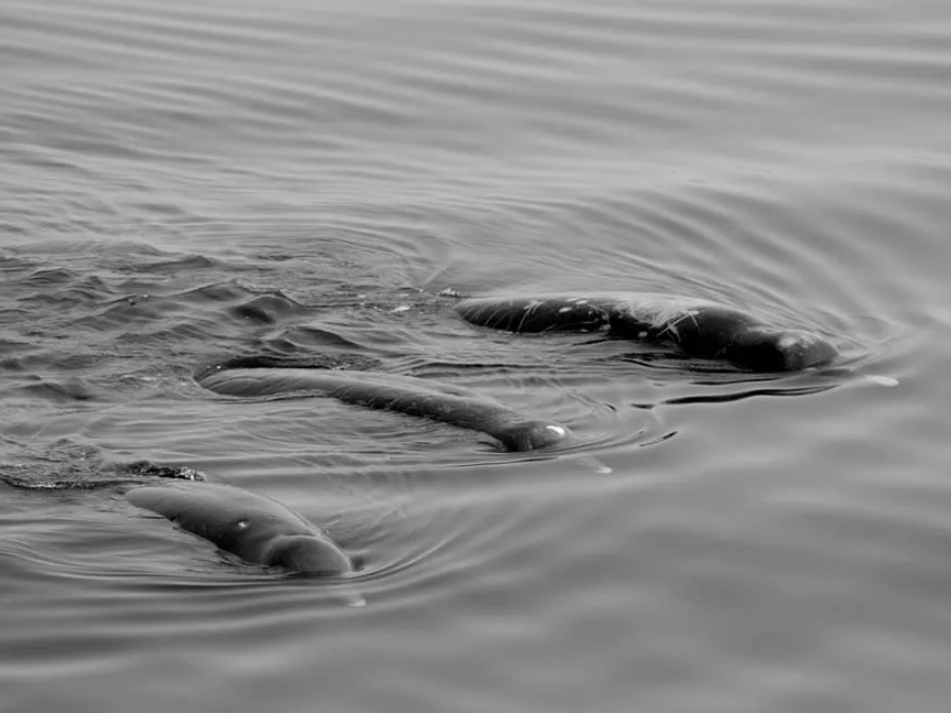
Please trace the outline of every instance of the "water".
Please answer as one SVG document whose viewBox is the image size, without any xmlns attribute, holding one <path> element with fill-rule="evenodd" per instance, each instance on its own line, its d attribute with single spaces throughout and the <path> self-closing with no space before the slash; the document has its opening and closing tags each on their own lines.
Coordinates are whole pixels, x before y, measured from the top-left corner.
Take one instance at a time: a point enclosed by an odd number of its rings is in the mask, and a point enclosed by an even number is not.
<svg viewBox="0 0 951 713">
<path fill-rule="evenodd" d="M 946 479 L 951 323 L 947 226 L 951 224 L 951 5 L 927 0 L 787 3 L 740 0 L 456 2 L 259 0 L 149 3 L 133 0 L 5 0 L 0 7 L 0 462 L 98 455 L 112 461 L 150 459 L 200 468 L 212 478 L 280 499 L 322 527 L 361 561 L 362 608 L 346 607 L 341 588 L 289 581 L 240 562 L 126 503 L 117 492 L 34 493 L 0 487 L 0 711 L 324 710 L 345 711 L 938 711 L 951 695 L 951 490 Z M 843 353 L 842 370 L 767 379 L 700 373 L 576 337 L 518 337 L 475 330 L 457 320 L 443 292 L 651 291 L 712 299 L 831 337 Z M 554 459 L 496 452 L 472 432 L 319 399 L 227 401 L 204 392 L 190 379 L 196 368 L 222 356 L 263 352 L 313 356 L 457 383 L 573 427 L 582 452 Z M 594 457 L 614 472 L 596 473 L 581 456 Z"/>
</svg>

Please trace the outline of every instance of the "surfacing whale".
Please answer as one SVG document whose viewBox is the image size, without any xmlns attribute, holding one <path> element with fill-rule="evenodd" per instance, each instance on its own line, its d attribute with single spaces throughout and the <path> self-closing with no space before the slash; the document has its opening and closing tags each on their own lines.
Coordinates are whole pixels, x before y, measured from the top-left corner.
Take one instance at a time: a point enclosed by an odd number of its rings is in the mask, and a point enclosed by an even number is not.
<svg viewBox="0 0 951 713">
<path fill-rule="evenodd" d="M 175 482 L 166 484 L 141 486 L 128 491 L 124 497 L 133 505 L 162 515 L 183 529 L 210 541 L 222 550 L 235 554 L 247 562 L 269 566 L 308 576 L 348 575 L 354 571 L 353 561 L 328 536 L 300 515 L 273 499 L 231 486 L 207 483 L 192 484 Z"/>
<path fill-rule="evenodd" d="M 601 332 L 612 337 L 672 345 L 688 356 L 726 361 L 755 372 L 795 371 L 832 362 L 838 353 L 834 346 L 818 335 L 803 331 L 777 329 L 741 311 L 703 300 L 646 294 L 596 295 L 584 296 L 489 297 L 462 300 L 455 308 L 461 317 L 472 324 L 520 333 L 565 332 Z"/>
<path fill-rule="evenodd" d="M 509 451 L 529 451 L 550 446 L 571 436 L 567 427 L 553 421 L 534 418 L 470 389 L 422 378 L 367 371 L 352 371 L 286 367 L 230 367 L 226 364 L 204 370 L 196 376 L 196 381 L 203 387 L 219 394 L 245 397 L 287 394 L 328 396 L 348 403 L 376 409 L 388 410 L 447 423 L 457 427 L 482 432 L 496 439 Z"/>
<path fill-rule="evenodd" d="M 236 487 L 206 482 L 206 475 L 188 466 L 170 466 L 143 460 L 130 463 L 107 463 L 97 449 L 65 442 L 50 450 L 47 456 L 26 463 L 0 464 L 0 482 L 15 488 L 29 490 L 85 490 L 115 488 L 123 492 L 128 502 L 166 517 L 183 529 L 199 536 L 251 563 L 265 565 L 308 576 L 346 576 L 354 572 L 353 562 L 327 535 L 304 518 L 277 501 Z M 354 607 L 365 603 L 360 595 L 348 594 L 347 601 Z"/>
</svg>

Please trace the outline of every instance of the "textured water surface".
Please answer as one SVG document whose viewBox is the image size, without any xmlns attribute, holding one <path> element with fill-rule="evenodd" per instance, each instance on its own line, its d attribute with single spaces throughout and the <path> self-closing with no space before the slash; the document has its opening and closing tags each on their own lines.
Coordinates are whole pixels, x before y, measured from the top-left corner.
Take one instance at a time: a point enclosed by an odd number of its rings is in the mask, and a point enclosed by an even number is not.
<svg viewBox="0 0 951 713">
<path fill-rule="evenodd" d="M 198 468 L 210 478 L 276 498 L 315 522 L 357 559 L 363 608 L 350 607 L 342 583 L 292 580 L 240 561 L 126 502 L 118 489 L 37 493 L 0 485 L 0 706 L 3 711 L 566 711 L 937 711 L 951 694 L 951 488 L 948 483 L 951 174 L 951 6 L 930 0 L 796 3 L 742 0 L 447 2 L 4 0 L 0 19 L 0 466 L 52 477 L 140 459 Z M 813 330 L 834 342 L 843 356 L 835 368 L 778 377 L 716 371 L 592 335 L 510 335 L 467 326 L 452 311 L 458 295 L 648 291 L 714 300 L 786 327 Z M 196 370 L 230 356 L 259 354 L 436 379 L 470 388 L 573 429 L 578 439 L 565 453 L 502 453 L 477 432 L 318 398 L 231 399 L 206 392 L 192 380 Z"/>
</svg>

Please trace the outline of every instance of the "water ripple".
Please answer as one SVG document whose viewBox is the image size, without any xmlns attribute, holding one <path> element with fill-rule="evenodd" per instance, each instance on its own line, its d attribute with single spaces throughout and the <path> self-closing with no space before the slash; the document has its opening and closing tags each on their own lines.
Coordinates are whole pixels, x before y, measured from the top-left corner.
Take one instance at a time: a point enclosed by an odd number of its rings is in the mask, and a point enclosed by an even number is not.
<svg viewBox="0 0 951 713">
<path fill-rule="evenodd" d="M 601 710 L 940 710 L 947 700 L 946 464 L 948 314 L 947 263 L 951 25 L 947 4 L 930 0 L 701 0 L 357 1 L 5 0 L 0 8 L 0 188 L 5 200 L 0 222 L 0 462 L 68 439 L 116 461 L 144 458 L 194 465 L 222 481 L 276 497 L 327 529 L 363 564 L 356 581 L 313 587 L 232 560 L 166 522 L 141 517 L 114 493 L 39 495 L 7 491 L 0 500 L 0 564 L 5 598 L 0 620 L 0 707 L 21 710 L 313 709 L 374 711 Z M 829 337 L 843 353 L 834 369 L 761 380 L 656 356 L 650 349 L 582 337 L 526 338 L 475 330 L 452 315 L 454 293 L 656 291 L 708 298 Z M 196 370 L 226 357 L 263 355 L 331 367 L 372 368 L 458 383 L 571 426 L 577 441 L 553 453 L 499 454 L 473 433 L 320 399 L 228 401 L 211 398 L 192 379 Z M 369 601 L 362 610 L 344 606 L 349 584 Z"/>
</svg>

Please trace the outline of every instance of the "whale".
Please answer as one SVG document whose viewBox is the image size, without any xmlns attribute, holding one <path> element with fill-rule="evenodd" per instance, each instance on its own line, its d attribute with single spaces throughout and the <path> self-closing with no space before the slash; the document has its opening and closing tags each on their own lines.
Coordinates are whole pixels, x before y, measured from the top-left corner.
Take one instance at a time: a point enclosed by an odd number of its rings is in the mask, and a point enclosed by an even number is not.
<svg viewBox="0 0 951 713">
<path fill-rule="evenodd" d="M 552 446 L 569 438 L 572 434 L 567 427 L 557 422 L 533 417 L 473 390 L 429 379 L 379 372 L 290 367 L 231 367 L 227 362 L 204 370 L 196 376 L 196 382 L 206 389 L 222 395 L 245 397 L 280 395 L 318 395 L 365 407 L 392 411 L 442 422 L 461 428 L 480 432 L 493 438 L 506 450 L 516 452 L 531 451 Z"/>
<path fill-rule="evenodd" d="M 823 337 L 807 331 L 777 328 L 739 310 L 701 299 L 634 293 L 628 294 L 551 295 L 487 297 L 464 299 L 454 307 L 462 319 L 474 325 L 517 333 L 575 332 L 597 332 L 609 337 L 672 346 L 686 356 L 727 362 L 737 367 L 755 372 L 779 372 L 796 371 L 831 363 L 838 355 L 837 349 Z"/>
<path fill-rule="evenodd" d="M 125 497 L 132 505 L 165 517 L 179 527 L 209 541 L 222 550 L 236 555 L 246 562 L 280 569 L 291 573 L 313 577 L 344 576 L 354 573 L 354 564 L 350 557 L 322 531 L 300 515 L 274 499 L 232 486 L 202 482 L 196 483 L 174 481 L 166 484 L 138 486 L 125 493 Z"/>
</svg>

